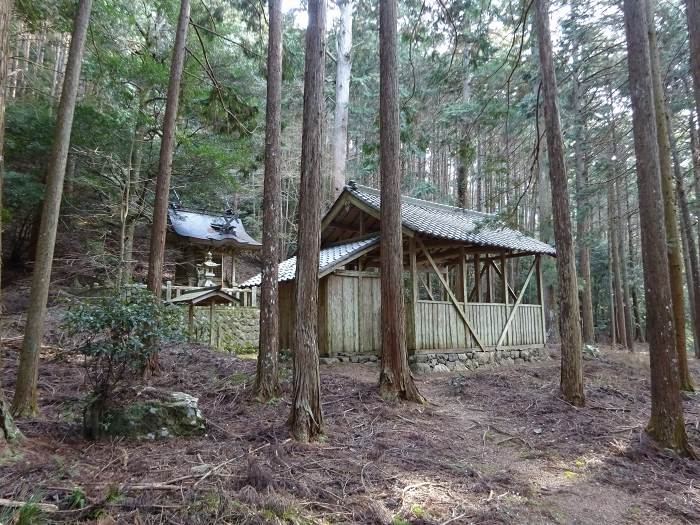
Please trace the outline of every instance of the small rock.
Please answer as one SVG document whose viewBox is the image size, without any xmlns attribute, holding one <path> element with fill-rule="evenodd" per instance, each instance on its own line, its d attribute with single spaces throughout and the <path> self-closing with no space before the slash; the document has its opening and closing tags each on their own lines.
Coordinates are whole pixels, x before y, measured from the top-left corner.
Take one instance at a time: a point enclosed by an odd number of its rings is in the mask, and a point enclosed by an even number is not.
<svg viewBox="0 0 700 525">
<path fill-rule="evenodd" d="M 449 372 L 451 370 L 444 364 L 438 364 L 434 367 L 433 371 L 439 373 Z"/>
<path fill-rule="evenodd" d="M 411 370 L 417 374 L 425 374 L 429 373 L 433 370 L 432 369 L 430 365 L 426 363 L 416 363 L 411 366 Z"/>
<path fill-rule="evenodd" d="M 487 364 L 492 361 L 491 360 L 491 354 L 487 352 L 479 352 L 477 355 L 477 360 L 480 365 Z"/>
</svg>

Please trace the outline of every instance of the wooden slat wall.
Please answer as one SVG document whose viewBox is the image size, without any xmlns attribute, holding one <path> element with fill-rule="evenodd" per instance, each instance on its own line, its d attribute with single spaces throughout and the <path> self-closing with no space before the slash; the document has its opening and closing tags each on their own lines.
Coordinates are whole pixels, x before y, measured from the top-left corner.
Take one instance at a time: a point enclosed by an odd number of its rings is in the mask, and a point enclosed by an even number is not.
<svg viewBox="0 0 700 525">
<path fill-rule="evenodd" d="M 380 281 L 378 276 L 369 274 L 357 275 L 344 275 L 332 274 L 327 277 L 327 302 L 328 336 L 329 346 L 327 355 L 367 353 L 379 351 L 381 343 L 380 321 L 381 323 Z"/>
<path fill-rule="evenodd" d="M 356 275 L 332 274 L 321 280 L 319 294 L 319 348 L 321 356 L 379 352 L 381 345 L 381 299 L 380 280 L 377 275 L 365 273 L 360 277 Z M 418 350 L 477 348 L 476 343 L 450 301 L 419 301 L 416 305 L 416 338 Z M 495 347 L 513 305 L 481 303 L 467 303 L 466 314 L 486 347 Z M 543 341 L 542 326 L 542 309 L 540 305 L 520 304 L 504 342 L 503 347 L 538 345 Z M 289 348 L 292 341 L 294 320 L 294 286 L 290 283 L 281 283 L 280 288 L 280 348 Z M 407 302 L 405 307 L 410 308 L 412 303 Z"/>
<path fill-rule="evenodd" d="M 451 302 L 418 301 L 416 308 L 416 336 L 418 349 L 443 349 L 476 348 L 477 344 L 467 330 L 462 320 Z M 466 314 L 484 345 L 488 347 L 495 346 L 505 325 L 508 315 L 513 307 L 502 304 L 476 303 L 468 303 Z M 538 305 L 519 305 L 503 346 L 537 345 L 542 342 L 541 323 L 542 308 Z"/>
</svg>

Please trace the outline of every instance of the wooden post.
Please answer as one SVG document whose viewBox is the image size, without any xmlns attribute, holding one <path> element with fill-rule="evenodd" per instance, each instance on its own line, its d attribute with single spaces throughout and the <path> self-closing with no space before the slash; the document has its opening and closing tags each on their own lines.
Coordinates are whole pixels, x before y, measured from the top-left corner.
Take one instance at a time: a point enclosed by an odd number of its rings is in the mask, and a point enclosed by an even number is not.
<svg viewBox="0 0 700 525">
<path fill-rule="evenodd" d="M 504 302 L 507 306 L 509 303 L 509 296 L 507 270 L 507 259 L 504 252 L 500 255 L 501 261 L 502 286 Z"/>
<path fill-rule="evenodd" d="M 191 302 L 188 309 L 188 341 L 191 342 L 193 341 L 194 331 L 194 306 Z"/>
<path fill-rule="evenodd" d="M 537 293 L 539 302 L 541 309 L 542 340 L 542 344 L 546 345 L 547 340 L 546 325 L 546 314 L 545 309 L 546 307 L 544 299 L 544 290 L 541 263 L 541 255 L 535 255 L 535 259 L 537 278 Z"/>
<path fill-rule="evenodd" d="M 486 292 L 486 302 L 490 303 L 494 302 L 493 299 L 493 288 L 492 269 L 492 265 L 487 255 L 485 264 L 486 268 L 486 277 L 487 281 Z"/>
<path fill-rule="evenodd" d="M 459 247 L 459 262 L 456 268 L 457 272 L 457 276 L 458 286 L 456 286 L 458 297 L 465 305 L 468 301 L 468 292 L 466 280 L 467 276 L 467 270 L 466 265 L 465 252 L 464 247 Z"/>
<path fill-rule="evenodd" d="M 507 259 L 505 253 L 501 253 L 500 257 L 501 261 L 501 278 L 503 295 L 504 299 L 503 300 L 506 317 L 507 320 L 510 314 L 509 307 L 508 284 Z M 508 335 L 506 332 L 506 342 L 508 339 Z M 495 267 L 495 260 L 492 265 Z"/>
<path fill-rule="evenodd" d="M 213 301 L 211 305 L 210 303 L 210 317 L 209 336 L 209 341 L 210 347 L 214 347 L 214 341 L 213 320 L 214 306 Z"/>
<path fill-rule="evenodd" d="M 254 307 L 257 306 L 257 287 L 252 285 L 251 290 L 251 302 L 250 306 Z"/>
<path fill-rule="evenodd" d="M 464 301 L 464 310 L 466 311 L 469 300 L 469 288 L 467 285 L 467 257 L 464 251 L 464 246 L 460 246 L 459 251 L 459 274 L 462 286 L 462 301 Z"/>
<path fill-rule="evenodd" d="M 475 297 L 477 303 L 481 302 L 481 283 L 480 260 L 480 253 L 476 253 L 474 256 L 475 281 Z"/>
<path fill-rule="evenodd" d="M 167 282 L 166 280 L 166 302 L 170 302 L 172 299 L 172 281 L 168 280 Z"/>
<path fill-rule="evenodd" d="M 407 340 L 407 350 L 416 350 L 418 346 L 418 341 L 416 328 L 418 295 L 418 281 L 417 258 L 415 240 L 412 236 L 409 240 L 409 266 L 411 278 L 411 297 L 410 306 L 406 311 L 406 316 L 408 325 L 408 329 L 406 334 Z"/>
</svg>

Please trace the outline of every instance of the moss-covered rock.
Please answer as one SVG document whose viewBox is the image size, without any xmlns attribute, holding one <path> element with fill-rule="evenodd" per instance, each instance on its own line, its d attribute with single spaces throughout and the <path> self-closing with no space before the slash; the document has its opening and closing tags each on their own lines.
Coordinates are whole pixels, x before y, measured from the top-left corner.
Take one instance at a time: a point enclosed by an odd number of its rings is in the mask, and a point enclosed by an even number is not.
<svg viewBox="0 0 700 525">
<path fill-rule="evenodd" d="M 101 435 L 118 436 L 145 439 L 166 439 L 172 437 L 202 435 L 205 431 L 205 420 L 198 406 L 198 399 L 184 392 L 165 392 L 152 388 L 148 388 L 139 392 L 137 396 L 132 397 L 106 410 L 101 420 Z"/>
</svg>

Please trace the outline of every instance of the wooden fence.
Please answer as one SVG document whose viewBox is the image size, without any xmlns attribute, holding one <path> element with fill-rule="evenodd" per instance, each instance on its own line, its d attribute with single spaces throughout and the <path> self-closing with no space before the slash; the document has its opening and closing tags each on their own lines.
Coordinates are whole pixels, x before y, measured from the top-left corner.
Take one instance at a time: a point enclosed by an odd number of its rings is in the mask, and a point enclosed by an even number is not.
<svg viewBox="0 0 700 525">
<path fill-rule="evenodd" d="M 416 305 L 416 348 L 421 349 L 442 349 L 475 348 L 479 346 L 467 329 L 463 320 L 458 314 L 453 303 L 446 301 L 418 301 Z M 500 303 L 467 303 L 465 313 L 467 318 L 485 347 L 496 347 L 514 306 Z M 516 308 L 512 321 L 500 346 L 506 347 L 538 345 L 543 345 L 544 337 L 542 330 L 542 309 L 541 305 L 520 304 Z M 460 308 L 464 308 L 464 303 L 458 303 Z"/>
</svg>

